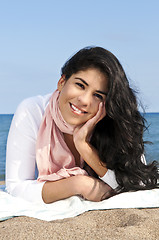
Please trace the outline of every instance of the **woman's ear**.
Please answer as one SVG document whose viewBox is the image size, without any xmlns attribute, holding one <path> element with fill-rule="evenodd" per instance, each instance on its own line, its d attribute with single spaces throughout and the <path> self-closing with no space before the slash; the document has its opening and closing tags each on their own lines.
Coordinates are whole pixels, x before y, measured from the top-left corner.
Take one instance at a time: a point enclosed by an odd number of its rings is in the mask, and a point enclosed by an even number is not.
<svg viewBox="0 0 159 240">
<path fill-rule="evenodd" d="M 65 84 L 66 80 L 65 81 L 65 77 L 66 76 L 62 75 L 58 82 L 58 86 L 57 87 L 60 92 Z"/>
</svg>

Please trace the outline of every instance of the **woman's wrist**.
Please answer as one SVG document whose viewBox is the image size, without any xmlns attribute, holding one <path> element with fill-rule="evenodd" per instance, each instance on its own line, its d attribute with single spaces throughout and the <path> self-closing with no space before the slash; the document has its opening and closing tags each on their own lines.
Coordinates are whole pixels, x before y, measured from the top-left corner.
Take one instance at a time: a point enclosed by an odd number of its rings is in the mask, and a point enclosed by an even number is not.
<svg viewBox="0 0 159 240">
<path fill-rule="evenodd" d="M 79 195 L 83 197 L 84 198 L 89 194 L 85 194 L 90 191 L 90 189 L 94 188 L 93 187 L 94 181 L 92 177 L 83 175 L 78 175 L 74 177 L 77 177 L 73 180 L 75 180 L 74 184 L 75 182 L 75 189 L 76 195 Z"/>
<path fill-rule="evenodd" d="M 81 142 L 77 144 L 75 142 L 75 146 L 78 152 L 82 158 L 83 158 L 85 154 L 85 150 L 86 152 L 88 148 L 88 143 L 86 142 L 81 141 Z"/>
<path fill-rule="evenodd" d="M 73 187 L 74 195 L 79 195 L 83 196 L 84 188 L 85 190 L 85 183 L 86 183 L 85 179 L 86 181 L 85 177 L 87 176 L 81 175 L 77 175 L 72 178 L 74 178 L 73 180 L 74 182 Z"/>
</svg>

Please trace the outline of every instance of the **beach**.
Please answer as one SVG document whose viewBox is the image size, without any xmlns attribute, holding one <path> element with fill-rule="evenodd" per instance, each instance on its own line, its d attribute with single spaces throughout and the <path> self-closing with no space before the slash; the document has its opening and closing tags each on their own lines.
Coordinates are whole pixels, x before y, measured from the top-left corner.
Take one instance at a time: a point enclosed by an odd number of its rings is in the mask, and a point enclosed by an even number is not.
<svg viewBox="0 0 159 240">
<path fill-rule="evenodd" d="M 41 240 L 58 240 L 56 239 L 65 240 L 69 240 L 73 239 L 84 240 L 95 239 L 106 240 L 110 239 L 115 240 L 155 240 L 159 240 L 159 208 L 152 209 L 121 209 L 93 211 L 86 212 L 76 217 L 48 222 L 28 217 L 17 217 L 0 222 L 0 239 L 7 240 L 15 239 L 20 240 L 40 239 Z M 5 184 L 2 181 L 1 184 Z"/>
</svg>

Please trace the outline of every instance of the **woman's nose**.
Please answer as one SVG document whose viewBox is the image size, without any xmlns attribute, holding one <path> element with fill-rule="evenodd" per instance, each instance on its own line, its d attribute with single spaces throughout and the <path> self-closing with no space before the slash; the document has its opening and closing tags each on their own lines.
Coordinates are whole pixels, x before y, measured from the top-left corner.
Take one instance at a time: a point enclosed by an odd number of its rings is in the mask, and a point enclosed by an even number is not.
<svg viewBox="0 0 159 240">
<path fill-rule="evenodd" d="M 89 93 L 82 93 L 84 94 L 80 94 L 78 97 L 78 102 L 79 100 L 81 104 L 85 106 L 87 106 L 91 104 L 91 97 Z"/>
</svg>

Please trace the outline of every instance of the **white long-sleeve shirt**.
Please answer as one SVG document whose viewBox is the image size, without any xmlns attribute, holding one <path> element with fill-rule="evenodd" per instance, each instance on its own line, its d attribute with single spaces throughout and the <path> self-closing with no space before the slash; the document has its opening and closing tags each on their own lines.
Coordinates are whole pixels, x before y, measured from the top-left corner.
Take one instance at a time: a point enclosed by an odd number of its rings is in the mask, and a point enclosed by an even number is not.
<svg viewBox="0 0 159 240">
<path fill-rule="evenodd" d="M 45 182 L 38 182 L 37 179 L 38 171 L 37 173 L 36 158 L 36 141 L 38 132 L 44 112 L 51 96 L 50 94 L 43 96 L 38 96 L 26 99 L 19 105 L 15 114 L 12 121 L 8 137 L 7 145 L 6 162 L 6 188 L 7 192 L 14 196 L 17 196 L 29 201 L 34 202 L 43 202 L 42 197 L 42 189 Z M 101 179 L 115 189 L 118 185 L 115 176 L 114 171 L 108 170 L 107 172 Z"/>
</svg>

